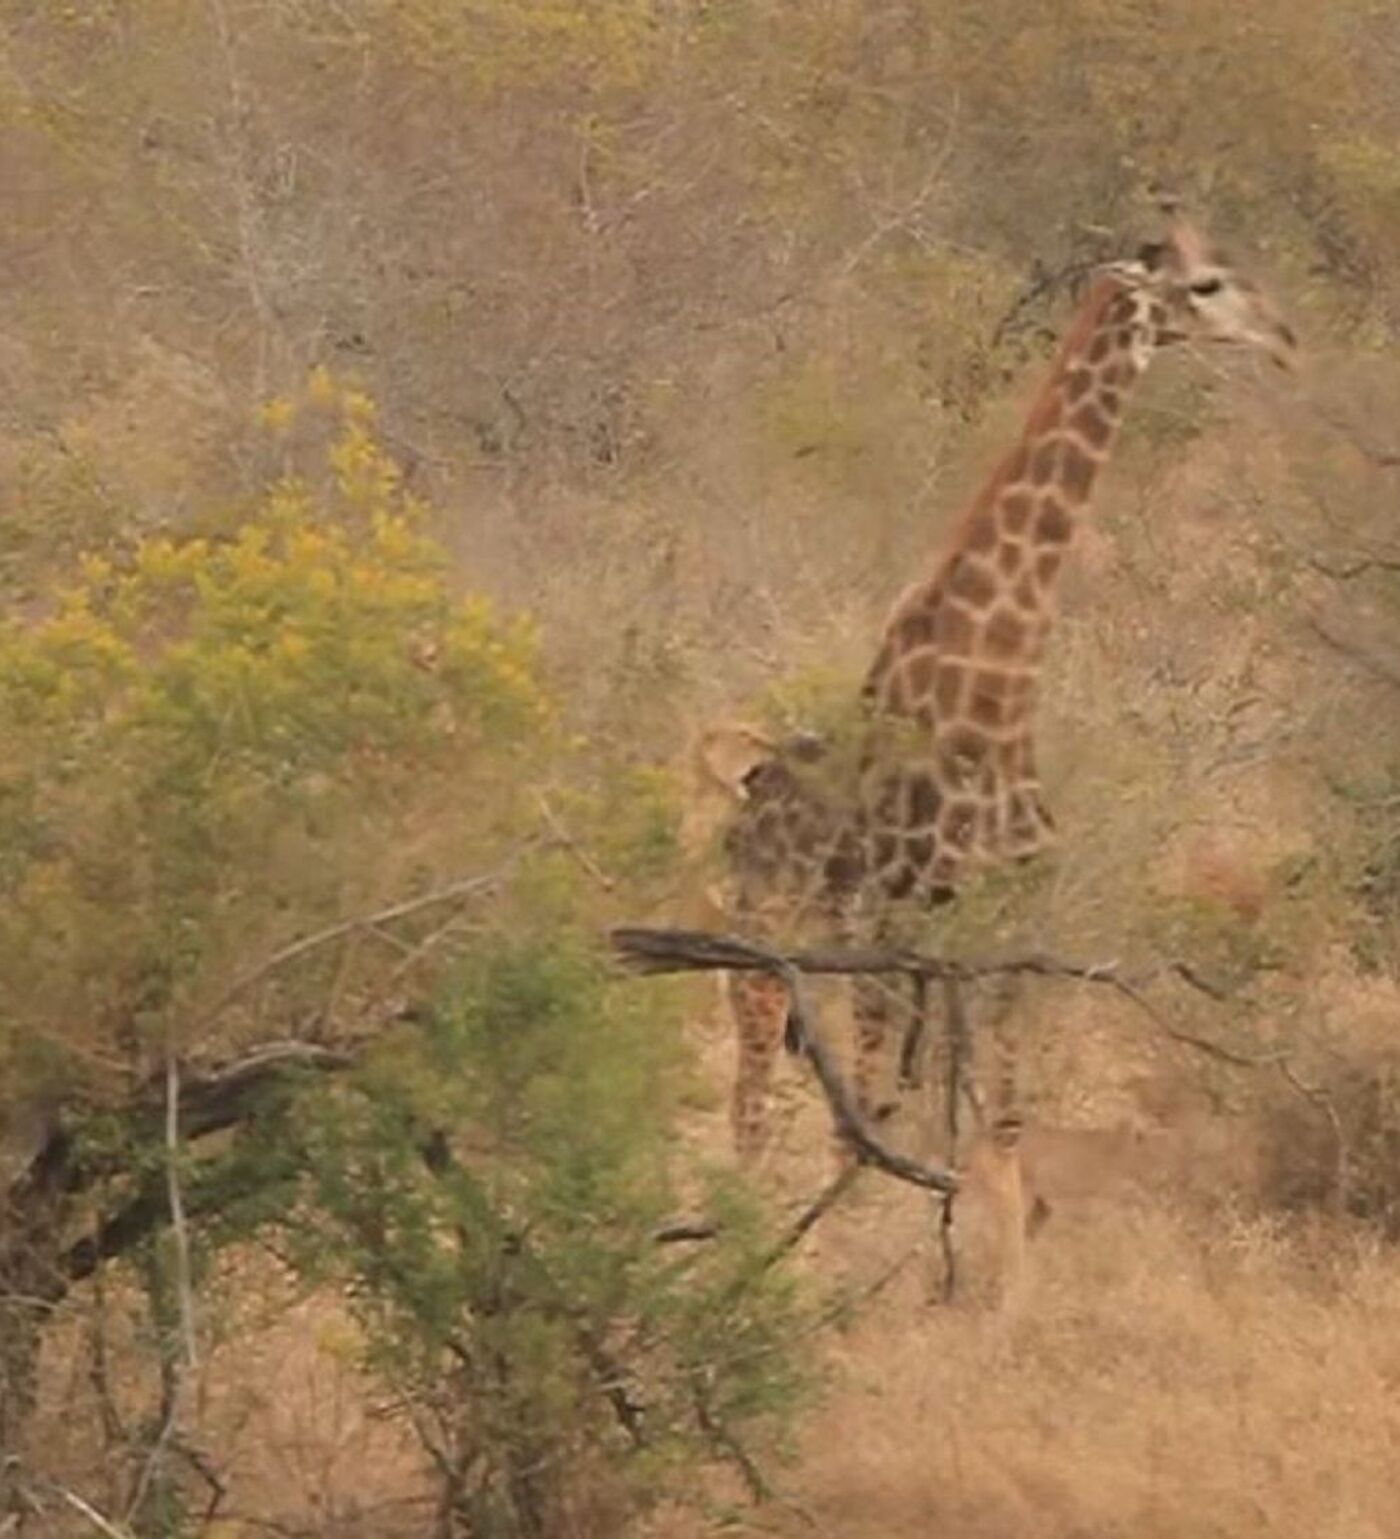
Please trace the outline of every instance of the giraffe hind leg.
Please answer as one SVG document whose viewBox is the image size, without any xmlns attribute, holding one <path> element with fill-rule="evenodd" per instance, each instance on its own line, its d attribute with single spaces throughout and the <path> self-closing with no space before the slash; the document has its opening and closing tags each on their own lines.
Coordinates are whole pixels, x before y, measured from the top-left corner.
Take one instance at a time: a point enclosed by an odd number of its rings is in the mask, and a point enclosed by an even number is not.
<svg viewBox="0 0 1400 1539">
<path fill-rule="evenodd" d="M 768 1118 L 771 1078 L 780 1046 L 788 1029 L 790 1014 L 787 988 L 776 978 L 761 972 L 742 972 L 729 975 L 728 992 L 736 1029 L 737 1062 L 731 1110 L 731 1122 L 735 1151 L 741 1162 L 750 1164 L 764 1150 L 769 1134 Z"/>
</svg>

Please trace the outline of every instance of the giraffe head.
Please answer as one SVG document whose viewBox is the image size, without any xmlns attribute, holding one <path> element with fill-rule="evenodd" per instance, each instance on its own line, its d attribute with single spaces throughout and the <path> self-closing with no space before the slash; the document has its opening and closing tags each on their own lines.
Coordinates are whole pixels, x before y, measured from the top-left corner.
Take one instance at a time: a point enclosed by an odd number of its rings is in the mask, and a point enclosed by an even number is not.
<svg viewBox="0 0 1400 1539">
<path fill-rule="evenodd" d="M 1197 341 L 1244 346 L 1263 354 L 1279 367 L 1292 368 L 1297 350 L 1296 337 L 1269 297 L 1248 277 L 1235 270 L 1226 256 L 1207 239 L 1199 229 L 1179 215 L 1172 214 L 1164 239 L 1142 246 L 1135 261 L 1116 266 L 1113 271 L 1152 306 L 1156 344 Z"/>
</svg>

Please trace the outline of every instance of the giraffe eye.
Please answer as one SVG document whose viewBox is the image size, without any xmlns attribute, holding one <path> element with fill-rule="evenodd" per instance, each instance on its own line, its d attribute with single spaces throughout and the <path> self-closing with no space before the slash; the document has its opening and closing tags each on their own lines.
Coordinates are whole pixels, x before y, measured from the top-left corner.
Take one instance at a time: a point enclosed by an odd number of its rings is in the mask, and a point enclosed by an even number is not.
<svg viewBox="0 0 1400 1539">
<path fill-rule="evenodd" d="M 1203 297 L 1211 296 L 1221 291 L 1223 287 L 1223 280 L 1217 276 L 1204 278 L 1190 284 L 1189 287 L 1192 294 Z"/>
</svg>

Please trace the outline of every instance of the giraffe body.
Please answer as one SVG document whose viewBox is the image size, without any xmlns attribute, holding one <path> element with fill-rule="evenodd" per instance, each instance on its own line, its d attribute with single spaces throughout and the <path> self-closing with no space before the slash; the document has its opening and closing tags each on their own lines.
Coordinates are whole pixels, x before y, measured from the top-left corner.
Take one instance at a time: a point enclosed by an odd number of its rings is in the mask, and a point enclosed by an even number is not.
<svg viewBox="0 0 1400 1539">
<path fill-rule="evenodd" d="M 936 565 L 897 600 L 862 688 L 858 753 L 825 767 L 828 749 L 802 736 L 755 757 L 735 782 L 740 805 L 725 842 L 744 925 L 768 933 L 815 923 L 835 938 L 881 934 L 893 905 L 931 906 L 950 900 L 968 864 L 1028 859 L 1052 842 L 1054 827 L 1036 769 L 1033 729 L 1037 687 L 1064 563 L 1116 436 L 1129 395 L 1159 346 L 1191 336 L 1252 344 L 1285 364 L 1294 346 L 1292 335 L 1253 285 L 1235 277 L 1192 227 L 1178 221 L 1167 241 L 1103 272 L 1090 289 L 1014 446 L 976 496 Z M 764 1145 L 767 1090 L 787 1014 L 786 994 L 777 981 L 752 974 L 732 978 L 730 993 L 741 1049 L 732 1114 L 736 1146 L 745 1158 Z M 872 1063 L 886 1036 L 889 1000 L 882 987 L 857 983 L 855 1089 L 862 1111 L 869 1113 Z"/>
</svg>

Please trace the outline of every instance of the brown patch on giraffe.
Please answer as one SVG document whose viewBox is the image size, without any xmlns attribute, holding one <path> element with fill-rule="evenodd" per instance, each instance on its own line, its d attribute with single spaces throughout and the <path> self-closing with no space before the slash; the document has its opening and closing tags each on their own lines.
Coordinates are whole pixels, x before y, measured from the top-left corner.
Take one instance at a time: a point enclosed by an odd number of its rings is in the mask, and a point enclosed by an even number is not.
<svg viewBox="0 0 1400 1539">
<path fill-rule="evenodd" d="M 1004 680 L 1000 675 L 979 674 L 972 693 L 969 708 L 969 715 L 972 722 L 982 727 L 997 728 L 1003 724 L 1005 703 Z"/>
<path fill-rule="evenodd" d="M 949 846 L 955 850 L 964 851 L 969 847 L 975 834 L 976 822 L 976 806 L 960 799 L 949 803 L 943 822 L 942 832 Z"/>
<path fill-rule="evenodd" d="M 961 605 L 950 601 L 937 613 L 935 629 L 935 643 L 943 653 L 964 655 L 972 650 L 975 637 L 976 623 L 972 615 Z M 920 689 L 914 692 L 921 695 L 927 692 L 927 683 Z"/>
<path fill-rule="evenodd" d="M 873 856 L 876 867 L 882 870 L 888 866 L 895 860 L 898 848 L 896 839 L 891 835 L 883 832 L 876 835 L 873 847 Z"/>
<path fill-rule="evenodd" d="M 1151 305 L 1148 312 L 1148 319 L 1153 329 L 1159 332 L 1165 330 L 1167 326 L 1167 312 L 1165 306 L 1159 302 L 1154 301 Z"/>
<path fill-rule="evenodd" d="M 1019 654 L 1025 643 L 1027 632 L 1024 623 L 1014 611 L 1004 606 L 998 606 L 989 617 L 984 632 L 984 646 L 990 656 L 997 659 L 1008 659 Z"/>
<path fill-rule="evenodd" d="M 950 592 L 977 608 L 987 605 L 996 597 L 997 584 L 994 578 L 981 563 L 964 556 L 958 560 L 949 585 Z"/>
<path fill-rule="evenodd" d="M 1095 364 L 1101 363 L 1107 356 L 1113 344 L 1110 334 L 1106 332 L 1099 332 L 1095 336 L 1087 352 L 1088 361 Z"/>
<path fill-rule="evenodd" d="M 956 715 L 961 702 L 965 671 L 961 666 L 945 665 L 937 668 L 934 689 L 934 701 L 938 716 L 946 719 Z"/>
<path fill-rule="evenodd" d="M 1112 433 L 1111 423 L 1098 411 L 1092 403 L 1086 403 L 1074 416 L 1069 423 L 1070 429 L 1094 450 L 1103 450 L 1107 445 Z"/>
<path fill-rule="evenodd" d="M 926 869 L 932 860 L 935 849 L 935 838 L 930 834 L 921 834 L 907 838 L 905 842 L 906 857 L 916 871 Z"/>
<path fill-rule="evenodd" d="M 1039 610 L 1039 598 L 1034 582 L 1029 574 L 1020 579 L 1015 585 L 1012 591 L 1012 596 L 1019 607 L 1027 612 L 1034 613 Z"/>
<path fill-rule="evenodd" d="M 1116 340 L 1119 347 L 1124 350 L 1130 349 L 1133 345 L 1135 340 L 1135 328 L 1126 326 L 1119 329 L 1116 334 Z"/>
<path fill-rule="evenodd" d="M 1048 586 L 1056 580 L 1061 566 L 1062 558 L 1059 553 L 1047 552 L 1038 556 L 1036 564 L 1036 576 L 1042 586 Z"/>
<path fill-rule="evenodd" d="M 1062 417 L 1063 407 L 1059 393 L 1052 391 L 1045 398 L 1030 424 L 1030 431 L 1039 434 L 1055 430 L 1059 425 Z"/>
<path fill-rule="evenodd" d="M 912 655 L 906 662 L 906 672 L 911 702 L 926 700 L 932 687 L 935 662 L 934 654 L 930 650 L 924 649 Z M 951 609 L 944 612 L 951 614 Z"/>
<path fill-rule="evenodd" d="M 886 827 L 897 826 L 901 815 L 901 783 L 897 774 L 887 773 L 880 776 L 876 793 L 871 804 L 873 814 L 878 824 Z"/>
<path fill-rule="evenodd" d="M 931 644 L 934 639 L 934 614 L 927 609 L 919 609 L 903 617 L 898 626 L 897 646 L 902 651 Z"/>
<path fill-rule="evenodd" d="M 937 817 L 941 803 L 941 797 L 931 776 L 925 772 L 911 774 L 906 789 L 908 827 L 919 828 L 932 825 Z"/>
<path fill-rule="evenodd" d="M 1073 520 L 1064 505 L 1054 495 L 1047 495 L 1043 500 L 1035 531 L 1036 538 L 1042 542 L 1059 545 L 1069 542 L 1073 532 Z"/>
<path fill-rule="evenodd" d="M 1004 533 L 1019 534 L 1024 530 L 1029 521 L 1033 508 L 1033 497 L 1027 491 L 1015 491 L 1004 494 L 999 506 L 1002 529 Z"/>
<path fill-rule="evenodd" d="M 1050 481 L 1054 475 L 1060 441 L 1057 436 L 1039 446 L 1032 455 L 1030 465 L 1030 481 L 1037 486 L 1042 486 Z"/>
<path fill-rule="evenodd" d="M 792 847 L 799 855 L 809 857 L 815 852 L 819 841 L 818 831 L 810 820 L 794 819 L 789 832 Z"/>
<path fill-rule="evenodd" d="M 1070 404 L 1078 402 L 1092 387 L 1094 380 L 1094 372 L 1081 367 L 1074 370 L 1069 374 L 1065 382 L 1065 396 Z"/>
<path fill-rule="evenodd" d="M 1120 294 L 1110 303 L 1105 312 L 1105 317 L 1108 322 L 1119 324 L 1133 319 L 1135 311 L 1135 301 L 1132 295 L 1126 292 Z"/>
<path fill-rule="evenodd" d="M 1076 444 L 1067 440 L 1063 449 L 1061 463 L 1061 485 L 1072 500 L 1081 502 L 1087 499 L 1097 467 L 1095 461 Z"/>
<path fill-rule="evenodd" d="M 1121 410 L 1121 398 L 1118 392 L 1111 388 L 1105 388 L 1100 393 L 1098 398 L 1101 409 L 1112 418 L 1116 418 Z"/>
<path fill-rule="evenodd" d="M 1019 571 L 1025 565 L 1025 555 L 1023 546 L 1018 543 L 1006 541 L 998 548 L 997 565 L 1002 574 L 1009 577 Z"/>
<path fill-rule="evenodd" d="M 953 722 L 940 735 L 939 746 L 946 775 L 959 783 L 967 783 L 972 779 L 987 756 L 990 746 L 986 735 L 966 722 Z"/>
<path fill-rule="evenodd" d="M 880 706 L 892 715 L 907 715 L 909 700 L 904 669 L 900 667 L 893 667 L 886 677 L 880 699 Z"/>
<path fill-rule="evenodd" d="M 984 511 L 972 519 L 967 529 L 965 544 L 965 549 L 975 552 L 989 551 L 995 544 L 997 539 L 996 521 L 991 513 Z"/>
<path fill-rule="evenodd" d="M 916 886 L 917 878 L 916 873 L 906 864 L 887 877 L 884 882 L 884 890 L 890 899 L 897 902 L 907 898 Z"/>
</svg>

